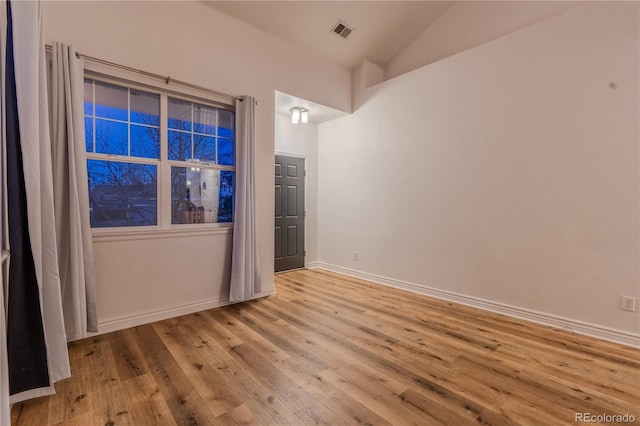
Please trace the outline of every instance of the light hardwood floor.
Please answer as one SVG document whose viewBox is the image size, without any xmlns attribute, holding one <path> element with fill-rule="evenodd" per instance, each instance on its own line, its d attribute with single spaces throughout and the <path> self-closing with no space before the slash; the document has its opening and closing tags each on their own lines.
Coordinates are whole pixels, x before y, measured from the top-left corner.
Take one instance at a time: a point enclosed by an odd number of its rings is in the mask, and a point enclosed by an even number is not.
<svg viewBox="0 0 640 426">
<path fill-rule="evenodd" d="M 543 425 L 575 424 L 576 413 L 632 415 L 640 422 L 640 354 L 638 350 L 390 288 L 320 270 L 292 272 L 275 276 L 278 295 L 176 318 L 71 343 L 70 352 L 73 377 L 56 385 L 57 395 L 14 405 L 12 412 L 13 425 L 161 425 L 168 424 L 205 425 L 248 424 L 283 425 L 327 424 L 416 425 L 516 424 Z"/>
</svg>

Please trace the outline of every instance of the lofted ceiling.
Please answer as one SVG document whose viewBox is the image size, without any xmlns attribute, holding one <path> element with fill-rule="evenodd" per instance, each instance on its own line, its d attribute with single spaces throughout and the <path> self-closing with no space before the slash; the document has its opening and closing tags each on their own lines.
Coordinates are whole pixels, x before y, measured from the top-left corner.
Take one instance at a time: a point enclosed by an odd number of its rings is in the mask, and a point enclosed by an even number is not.
<svg viewBox="0 0 640 426">
<path fill-rule="evenodd" d="M 312 50 L 331 61 L 349 70 L 353 70 L 366 59 L 384 68 L 390 61 L 419 35 L 445 11 L 454 2 L 448 1 L 264 1 L 217 1 L 204 1 L 210 6 L 228 15 L 245 22 L 267 33 L 272 34 L 306 49 Z M 288 94 L 276 92 L 275 108 L 278 115 L 289 115 L 292 107 L 297 106 L 309 109 L 311 122 L 321 123 L 347 114 Z M 331 31 L 340 20 L 354 30 L 345 40 Z"/>
<path fill-rule="evenodd" d="M 454 2 L 448 1 L 207 1 L 206 3 L 224 13 L 269 33 L 316 52 L 351 71 L 366 59 L 384 68 L 391 60 L 445 11 Z M 345 40 L 331 31 L 340 20 L 354 30 Z"/>
<path fill-rule="evenodd" d="M 314 52 L 334 63 L 352 71 L 367 60 L 381 67 L 391 78 L 443 58 L 460 52 L 563 12 L 578 5 L 581 1 L 480 0 L 464 1 L 412 0 L 371 0 L 349 1 L 314 0 L 247 1 L 201 0 L 208 6 L 270 34 Z M 310 121 L 320 123 L 346 114 L 278 91 L 276 95 L 276 114 L 289 115 L 291 106 L 301 106 L 310 109 Z M 339 21 L 354 29 L 345 40 L 331 31 Z"/>
</svg>

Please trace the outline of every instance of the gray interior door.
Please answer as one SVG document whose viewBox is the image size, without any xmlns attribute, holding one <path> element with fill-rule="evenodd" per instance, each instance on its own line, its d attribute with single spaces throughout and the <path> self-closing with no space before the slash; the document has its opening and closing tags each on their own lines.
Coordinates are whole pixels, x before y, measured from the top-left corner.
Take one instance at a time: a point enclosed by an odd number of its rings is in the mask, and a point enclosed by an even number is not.
<svg viewBox="0 0 640 426">
<path fill-rule="evenodd" d="M 275 170 L 275 272 L 296 269 L 304 267 L 304 215 L 304 159 L 276 155 Z"/>
</svg>

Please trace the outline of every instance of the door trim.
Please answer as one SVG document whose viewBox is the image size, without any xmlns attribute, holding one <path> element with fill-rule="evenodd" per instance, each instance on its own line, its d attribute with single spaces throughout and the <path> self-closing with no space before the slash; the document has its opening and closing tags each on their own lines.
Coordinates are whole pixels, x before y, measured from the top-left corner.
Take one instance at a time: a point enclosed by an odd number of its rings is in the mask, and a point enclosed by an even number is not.
<svg viewBox="0 0 640 426">
<path fill-rule="evenodd" d="M 304 180 L 305 189 L 304 194 L 304 210 L 305 212 L 304 229 L 305 236 L 304 241 L 304 249 L 305 253 L 304 258 L 304 268 L 308 270 L 308 242 L 309 238 L 308 225 L 308 217 L 305 215 L 308 211 L 308 199 L 309 189 L 308 180 L 309 176 L 308 171 L 308 155 L 275 150 L 274 155 L 274 163 L 276 155 L 295 158 L 302 159 L 304 160 L 304 169 L 305 173 Z"/>
</svg>

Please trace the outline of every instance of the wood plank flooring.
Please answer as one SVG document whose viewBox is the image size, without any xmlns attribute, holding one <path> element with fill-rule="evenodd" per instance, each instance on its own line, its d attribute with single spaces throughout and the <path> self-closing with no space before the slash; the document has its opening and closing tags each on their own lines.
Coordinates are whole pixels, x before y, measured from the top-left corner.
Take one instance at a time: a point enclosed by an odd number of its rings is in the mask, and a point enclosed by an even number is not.
<svg viewBox="0 0 640 426">
<path fill-rule="evenodd" d="M 276 276 L 276 296 L 198 313 L 70 343 L 72 378 L 56 384 L 57 394 L 15 405 L 12 411 L 13 425 L 233 425 L 240 424 L 285 425 L 457 425 L 478 424 L 505 425 L 559 425 L 576 423 L 576 412 L 597 415 L 632 415 L 640 423 L 640 350 L 630 348 L 382 286 L 320 270 L 287 272 Z"/>
</svg>

